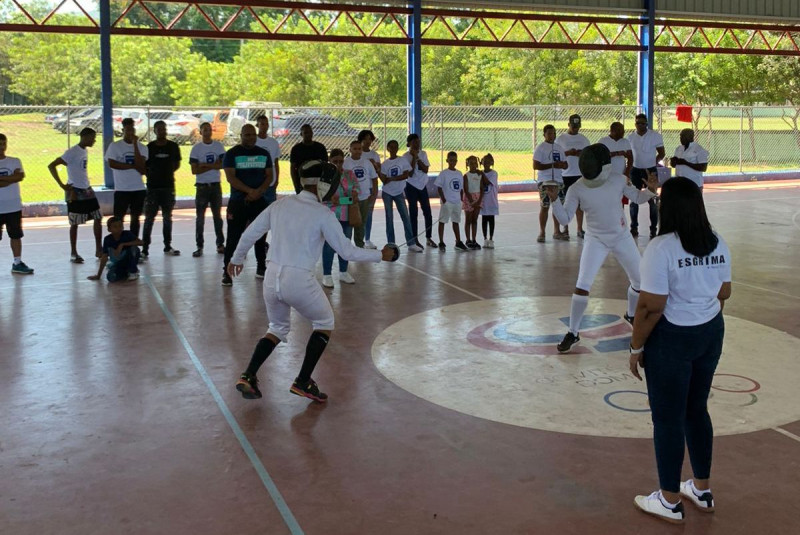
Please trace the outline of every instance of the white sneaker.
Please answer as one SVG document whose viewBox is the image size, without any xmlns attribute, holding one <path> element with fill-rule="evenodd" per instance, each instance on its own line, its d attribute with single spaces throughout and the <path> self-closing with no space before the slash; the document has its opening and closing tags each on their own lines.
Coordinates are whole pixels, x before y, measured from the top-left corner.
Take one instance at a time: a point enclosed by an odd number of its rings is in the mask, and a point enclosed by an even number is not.
<svg viewBox="0 0 800 535">
<path fill-rule="evenodd" d="M 139 274 L 138 272 L 134 273 L 130 273 L 127 280 L 129 281 L 133 281 L 138 280 L 140 275 Z"/>
<path fill-rule="evenodd" d="M 701 510 L 705 512 L 714 512 L 714 503 L 712 493 L 709 491 L 699 491 L 701 494 L 699 496 L 695 493 L 696 487 L 694 487 L 693 480 L 690 479 L 680 484 L 680 494 L 687 498 L 696 506 Z"/>
<path fill-rule="evenodd" d="M 324 274 L 322 283 L 324 287 L 330 288 L 334 288 L 334 284 L 333 279 L 331 275 L 325 275 Z"/>
<path fill-rule="evenodd" d="M 356 282 L 354 278 L 348 273 L 350 272 L 340 272 L 339 275 L 339 281 L 342 283 L 349 284 L 353 284 Z"/>
<path fill-rule="evenodd" d="M 408 250 L 414 252 L 418 253 L 422 253 L 423 252 L 423 248 L 414 244 L 409 246 L 408 245 Z"/>
<path fill-rule="evenodd" d="M 665 506 L 661 498 L 661 492 L 659 489 L 648 496 L 636 495 L 634 502 L 637 507 L 646 513 L 657 517 L 671 523 L 680 524 L 684 523 L 684 509 L 681 501 L 672 508 Z"/>
<path fill-rule="evenodd" d="M 485 240 L 484 243 L 483 247 L 485 248 L 492 249 L 495 247 L 494 244 L 493 240 Z"/>
<path fill-rule="evenodd" d="M 366 242 L 365 240 L 364 248 L 367 249 L 377 249 L 377 248 L 371 241 L 367 240 Z"/>
</svg>

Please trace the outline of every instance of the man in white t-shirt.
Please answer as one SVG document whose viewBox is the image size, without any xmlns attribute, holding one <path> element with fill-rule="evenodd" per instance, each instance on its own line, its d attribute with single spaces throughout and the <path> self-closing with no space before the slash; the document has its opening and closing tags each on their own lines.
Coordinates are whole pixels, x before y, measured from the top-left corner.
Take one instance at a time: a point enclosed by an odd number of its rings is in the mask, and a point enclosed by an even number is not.
<svg viewBox="0 0 800 535">
<path fill-rule="evenodd" d="M 381 159 L 378 153 L 370 147 L 376 138 L 373 132 L 365 129 L 359 132 L 357 139 L 362 145 L 362 157 L 371 162 L 375 169 L 376 173 L 380 174 Z M 365 225 L 365 248 L 372 249 L 377 248 L 371 241 L 371 234 L 373 218 L 372 214 L 374 210 L 370 209 Z"/>
<path fill-rule="evenodd" d="M 94 221 L 94 234 L 96 246 L 95 256 L 99 259 L 102 255 L 102 215 L 98 201 L 90 184 L 87 170 L 88 158 L 87 148 L 94 146 L 96 139 L 96 131 L 88 127 L 81 130 L 79 143 L 69 149 L 61 156 L 49 164 L 48 169 L 57 183 L 65 192 L 70 229 L 69 233 L 71 250 L 71 263 L 83 263 L 84 259 L 77 252 L 77 235 L 78 227 L 90 219 Z M 63 183 L 59 177 L 57 167 L 63 164 L 67 169 L 67 182 Z"/>
<path fill-rule="evenodd" d="M 268 130 L 269 128 L 269 118 L 265 115 L 260 115 L 256 120 L 257 134 L 256 145 L 268 151 L 272 157 L 273 167 L 273 180 L 269 187 L 277 187 L 279 180 L 280 169 L 279 163 L 279 159 L 281 155 L 281 150 L 278 141 L 274 138 L 269 136 Z"/>
<path fill-rule="evenodd" d="M 633 155 L 630 141 L 625 136 L 625 132 L 624 125 L 620 122 L 613 122 L 610 126 L 610 130 L 609 135 L 597 141 L 604 145 L 609 149 L 611 157 L 612 172 L 616 174 L 622 174 L 629 178 L 633 162 Z"/>
<path fill-rule="evenodd" d="M 437 244 L 432 240 L 432 233 L 433 223 L 428 188 L 430 163 L 426 152 L 421 149 L 421 140 L 419 134 L 411 133 L 406 138 L 408 150 L 402 157 L 408 161 L 413 171 L 407 180 L 405 191 L 413 235 L 417 237 L 415 242 L 418 247 L 423 248 L 418 238 L 420 234 L 418 227 L 418 209 L 422 210 L 425 227 L 424 231 L 426 236 L 426 247 L 437 248 Z"/>
<path fill-rule="evenodd" d="M 646 115 L 638 114 L 635 119 L 636 131 L 628 136 L 632 148 L 633 162 L 630 177 L 632 184 L 638 189 L 645 189 L 648 173 L 657 173 L 657 162 L 663 160 L 665 156 L 664 142 L 661 134 L 653 130 L 648 129 L 648 120 Z M 650 239 L 656 236 L 658 223 L 658 213 L 655 198 L 649 201 L 650 229 Z M 631 235 L 638 238 L 638 223 L 639 205 L 635 203 L 630 203 Z"/>
<path fill-rule="evenodd" d="M 126 213 L 130 210 L 130 231 L 139 238 L 140 221 L 146 196 L 146 190 L 143 176 L 147 171 L 147 159 L 149 154 L 147 148 L 137 140 L 133 118 L 124 118 L 122 122 L 123 138 L 119 141 L 109 144 L 105 154 L 105 158 L 112 170 L 114 182 L 114 216 L 123 221 Z"/>
<path fill-rule="evenodd" d="M 436 179 L 435 183 L 438 189 L 440 200 L 439 229 L 438 227 L 439 239 L 438 249 L 442 252 L 446 252 L 446 246 L 444 242 L 444 230 L 446 222 L 452 222 L 453 231 L 456 239 L 455 249 L 460 252 L 469 251 L 468 247 L 461 241 L 459 224 L 461 219 L 461 208 L 464 176 L 456 167 L 458 161 L 456 152 L 450 151 L 447 156 L 448 168 L 440 172 Z"/>
<path fill-rule="evenodd" d="M 13 256 L 12 273 L 25 275 L 34 273 L 33 269 L 28 267 L 21 259 L 22 245 L 21 240 L 24 235 L 22 228 L 22 206 L 19 183 L 26 177 L 20 159 L 6 156 L 7 144 L 7 137 L 0 132 L 0 239 L 2 239 L 2 233 L 4 226 L 8 235 Z"/>
<path fill-rule="evenodd" d="M 568 168 L 564 148 L 556 142 L 556 131 L 554 125 L 548 124 L 543 128 L 544 141 L 536 147 L 533 157 L 533 168 L 537 173 L 537 182 L 539 186 L 540 200 L 540 212 L 539 216 L 540 232 L 536 242 L 542 243 L 546 241 L 545 235 L 547 222 L 551 201 L 543 186 L 545 182 L 553 182 L 558 191 L 558 198 L 561 203 L 565 197 L 562 175 L 562 170 Z M 553 237 L 557 239 L 564 239 L 564 235 L 560 233 L 558 220 L 553 216 L 555 231 Z"/>
<path fill-rule="evenodd" d="M 421 253 L 423 249 L 416 244 L 403 193 L 405 189 L 407 179 L 413 172 L 407 159 L 396 156 L 400 146 L 396 140 L 390 140 L 386 146 L 390 156 L 381 165 L 379 175 L 383 183 L 382 195 L 385 211 L 386 233 L 388 243 L 395 243 L 395 237 L 392 204 L 396 206 L 402 222 L 407 246 L 410 251 Z"/>
<path fill-rule="evenodd" d="M 584 135 L 579 133 L 581 126 L 581 117 L 577 114 L 572 114 L 568 120 L 568 130 L 557 137 L 555 143 L 563 147 L 568 166 L 562 173 L 562 177 L 564 185 L 564 194 L 566 195 L 571 185 L 581 178 L 580 171 L 578 167 L 578 160 L 582 150 L 590 145 L 590 141 Z M 583 222 L 583 212 L 579 208 L 576 214 L 577 224 L 577 232 L 578 238 L 584 239 Z M 565 227 L 562 235 L 568 238 L 569 234 L 568 227 Z"/>
<path fill-rule="evenodd" d="M 708 162 L 709 152 L 700 145 L 694 141 L 694 130 L 686 128 L 680 132 L 680 144 L 676 149 L 674 155 L 670 160 L 670 166 L 676 169 L 676 176 L 680 176 L 691 179 L 702 191 L 703 185 L 703 173 L 707 170 Z"/>
<path fill-rule="evenodd" d="M 344 159 L 343 170 L 351 171 L 358 181 L 359 185 L 359 210 L 361 215 L 362 225 L 354 228 L 354 240 L 357 247 L 372 249 L 376 248 L 373 244 L 365 242 L 366 220 L 373 210 L 378 191 L 378 175 L 372 162 L 363 157 L 362 143 L 356 140 L 350 143 L 350 155 Z"/>
<path fill-rule="evenodd" d="M 222 201 L 221 172 L 223 160 L 226 151 L 221 143 L 212 139 L 212 125 L 206 121 L 199 128 L 203 140 L 192 147 L 189 160 L 192 174 L 195 175 L 196 196 L 195 200 L 196 210 L 196 242 L 197 248 L 191 256 L 196 257 L 202 256 L 204 244 L 204 228 L 206 208 L 210 205 L 213 219 L 216 241 L 216 249 L 218 254 L 224 254 L 225 250 L 224 244 L 223 221 L 221 214 Z"/>
</svg>

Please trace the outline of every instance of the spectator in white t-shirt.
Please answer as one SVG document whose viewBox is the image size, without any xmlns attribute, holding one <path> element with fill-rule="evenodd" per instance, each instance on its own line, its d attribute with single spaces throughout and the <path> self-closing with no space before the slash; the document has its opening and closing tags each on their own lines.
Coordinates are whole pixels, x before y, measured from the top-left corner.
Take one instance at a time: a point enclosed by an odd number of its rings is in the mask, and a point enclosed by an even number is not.
<svg viewBox="0 0 800 535">
<path fill-rule="evenodd" d="M 130 230 L 138 239 L 140 226 L 140 218 L 143 211 L 146 194 L 145 184 L 142 177 L 147 171 L 148 149 L 137 140 L 133 118 L 126 118 L 122 120 L 123 139 L 110 144 L 106 150 L 105 158 L 112 170 L 114 182 L 114 216 L 123 221 L 126 213 L 130 210 Z"/>
<path fill-rule="evenodd" d="M 362 142 L 356 140 L 350 143 L 350 154 L 343 163 L 343 170 L 351 171 L 359 182 L 359 210 L 361 215 L 362 225 L 354 229 L 354 240 L 357 247 L 372 249 L 377 248 L 371 243 L 365 241 L 366 222 L 373 209 L 378 192 L 378 175 L 372 162 L 363 156 Z"/>
<path fill-rule="evenodd" d="M 410 165 L 406 159 L 396 156 L 400 146 L 396 140 L 390 140 L 387 144 L 387 149 L 390 157 L 381 164 L 379 172 L 380 179 L 383 183 L 382 194 L 382 201 L 384 202 L 387 243 L 395 243 L 395 236 L 392 203 L 396 206 L 402 222 L 406 243 L 410 251 L 421 253 L 423 249 L 416 245 L 415 238 L 412 230 L 405 199 L 403 195 L 406 185 L 406 181 L 413 172 Z"/>
<path fill-rule="evenodd" d="M 458 162 L 457 153 L 451 150 L 447 156 L 448 168 L 440 172 L 435 181 L 440 199 L 439 229 L 438 227 L 439 239 L 438 249 L 442 252 L 446 252 L 446 246 L 444 242 L 444 231 L 446 223 L 451 222 L 456 240 L 455 249 L 460 252 L 469 250 L 461 240 L 459 224 L 461 219 L 461 210 L 463 187 L 463 175 L 456 167 Z"/>
<path fill-rule="evenodd" d="M 412 228 L 412 232 L 416 237 L 416 246 L 423 248 L 418 238 L 420 234 L 418 227 L 418 209 L 422 210 L 425 227 L 424 231 L 426 236 L 426 246 L 434 249 L 438 246 L 432 239 L 433 222 L 427 186 L 429 181 L 428 173 L 430 166 L 427 154 L 421 147 L 421 140 L 419 134 L 411 133 L 406 138 L 408 150 L 403 156 L 409 163 L 413 171 L 407 181 L 405 192 Z"/>
<path fill-rule="evenodd" d="M 277 188 L 280 172 L 279 159 L 281 156 L 281 150 L 278 141 L 274 138 L 269 136 L 269 118 L 265 115 L 261 115 L 256 118 L 257 135 L 256 142 L 256 146 L 263 148 L 269 152 L 273 163 L 272 169 L 273 173 L 272 183 L 270 185 L 271 188 Z"/>
<path fill-rule="evenodd" d="M 688 128 L 680 131 L 680 144 L 676 149 L 674 155 L 670 160 L 670 166 L 674 168 L 677 176 L 685 177 L 691 179 L 702 191 L 703 185 L 703 173 L 707 170 L 708 162 L 709 152 L 698 143 L 694 141 L 695 134 L 693 130 Z"/>
<path fill-rule="evenodd" d="M 225 254 L 225 239 L 223 231 L 223 220 L 221 215 L 222 199 L 221 172 L 225 150 L 221 143 L 212 139 L 212 125 L 205 121 L 199 128 L 203 140 L 192 147 L 189 160 L 191 167 L 191 171 L 195 178 L 196 195 L 195 199 L 196 213 L 196 243 L 197 249 L 192 253 L 193 258 L 202 256 L 204 244 L 204 226 L 206 209 L 210 205 L 213 219 L 216 242 L 216 249 L 218 254 Z"/>
<path fill-rule="evenodd" d="M 555 143 L 564 148 L 564 152 L 568 165 L 562 174 L 565 195 L 573 184 L 581 178 L 580 170 L 578 166 L 579 157 L 583 149 L 590 145 L 590 141 L 582 134 L 580 134 L 581 122 L 581 117 L 577 114 L 572 114 L 568 120 L 568 130 L 557 137 Z M 579 208 L 576 213 L 577 227 L 577 237 L 583 239 L 584 237 L 583 222 L 583 211 Z M 562 236 L 569 237 L 569 228 L 565 226 Z"/>
<path fill-rule="evenodd" d="M 609 149 L 611 156 L 612 172 L 616 174 L 622 174 L 630 178 L 630 173 L 633 163 L 633 155 L 630 141 L 625 136 L 625 132 L 624 125 L 620 122 L 613 122 L 610 126 L 610 130 L 609 135 L 597 141 L 604 145 Z"/>
<path fill-rule="evenodd" d="M 564 148 L 556 142 L 556 131 L 554 125 L 548 124 L 543 129 L 544 141 L 536 147 L 533 157 L 533 168 L 537 173 L 537 182 L 539 187 L 540 201 L 540 212 L 539 216 L 540 232 L 536 242 L 542 243 L 546 241 L 545 234 L 550 205 L 550 199 L 545 190 L 544 183 L 552 183 L 558 190 L 558 200 L 563 203 L 565 195 L 562 176 L 562 170 L 568 168 Z M 559 223 L 553 214 L 555 230 L 553 235 L 554 239 L 565 239 L 559 228 Z"/>
<path fill-rule="evenodd" d="M 57 158 L 49 164 L 48 169 L 55 180 L 65 193 L 70 229 L 69 233 L 71 252 L 71 263 L 83 263 L 84 259 L 77 253 L 77 235 L 78 227 L 90 219 L 94 221 L 94 233 L 96 248 L 95 256 L 99 259 L 102 255 L 102 215 L 98 201 L 90 184 L 87 170 L 88 156 L 87 148 L 94 146 L 96 139 L 96 130 L 87 127 L 80 131 L 80 140 L 78 144 L 68 149 L 61 157 Z M 66 166 L 68 179 L 65 183 L 60 180 L 57 168 L 60 164 Z"/>
<path fill-rule="evenodd" d="M 7 137 L 0 133 L 0 239 L 2 239 L 2 233 L 4 226 L 8 235 L 13 256 L 12 273 L 25 275 L 34 273 L 33 269 L 28 267 L 21 259 L 22 245 L 21 240 L 24 235 L 22 228 L 22 206 L 19 183 L 26 177 L 20 160 L 6 155 L 7 145 Z"/>
<path fill-rule="evenodd" d="M 371 130 L 363 130 L 359 132 L 357 139 L 362 145 L 362 158 L 371 162 L 377 174 L 380 174 L 381 162 L 379 154 L 370 147 L 376 138 Z M 369 210 L 365 225 L 365 248 L 372 249 L 377 248 L 371 241 L 372 219 L 374 204 Z"/>
<path fill-rule="evenodd" d="M 731 254 L 724 240 L 712 228 L 707 217 L 700 188 L 688 178 L 678 177 L 666 180 L 661 191 L 659 235 L 648 243 L 640 266 L 641 288 L 630 346 L 630 370 L 640 381 L 639 366 L 643 367 L 646 378 L 649 404 L 654 430 L 654 439 L 660 489 L 647 496 L 636 496 L 635 504 L 645 512 L 675 523 L 683 522 L 682 497 L 706 512 L 713 511 L 715 505 L 710 486 L 713 433 L 707 402 L 715 372 L 722 353 L 724 333 L 723 306 L 731 294 Z M 680 482 L 685 449 L 688 449 L 694 478 Z"/>
<path fill-rule="evenodd" d="M 649 129 L 647 116 L 643 114 L 638 114 L 635 119 L 636 131 L 628 136 L 632 148 L 633 162 L 630 177 L 632 184 L 638 189 L 645 189 L 648 177 L 648 173 L 657 173 L 657 162 L 664 159 L 665 153 L 663 138 L 659 132 Z M 656 236 L 658 223 L 658 212 L 655 199 L 649 201 L 650 231 L 650 239 Z M 638 224 L 639 204 L 630 203 L 631 233 L 634 237 L 638 237 Z"/>
</svg>

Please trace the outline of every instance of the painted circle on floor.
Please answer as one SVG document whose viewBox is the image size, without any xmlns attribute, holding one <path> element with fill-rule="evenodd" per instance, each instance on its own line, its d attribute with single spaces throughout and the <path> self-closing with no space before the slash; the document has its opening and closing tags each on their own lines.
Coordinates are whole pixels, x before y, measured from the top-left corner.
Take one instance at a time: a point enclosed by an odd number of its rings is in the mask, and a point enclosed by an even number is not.
<svg viewBox="0 0 800 535">
<path fill-rule="evenodd" d="M 594 436 L 652 438 L 652 427 L 645 384 L 631 375 L 628 365 L 631 327 L 621 318 L 626 309 L 626 301 L 592 298 L 581 326 L 581 342 L 570 354 L 562 355 L 554 349 L 567 330 L 570 297 L 512 297 L 451 305 L 410 316 L 388 327 L 376 339 L 371 351 L 377 369 L 393 383 L 425 400 L 469 415 L 509 424 L 543 430 Z M 796 403 L 796 378 L 800 376 L 800 360 L 796 357 L 798 338 L 757 323 L 727 315 L 725 344 L 708 402 L 716 435 L 729 435 L 756 431 L 800 420 L 800 404 Z"/>
</svg>

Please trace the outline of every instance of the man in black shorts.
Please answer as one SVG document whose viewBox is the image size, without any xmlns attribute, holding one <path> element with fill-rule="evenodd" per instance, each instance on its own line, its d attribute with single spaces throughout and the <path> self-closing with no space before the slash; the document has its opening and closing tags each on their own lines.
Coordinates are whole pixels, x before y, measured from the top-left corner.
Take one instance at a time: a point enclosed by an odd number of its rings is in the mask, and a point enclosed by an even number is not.
<svg viewBox="0 0 800 535">
<path fill-rule="evenodd" d="M 232 280 L 228 272 L 227 267 L 244 231 L 268 205 L 275 197 L 275 186 L 269 186 L 272 182 L 272 164 L 270 152 L 256 145 L 257 133 L 253 125 L 247 124 L 241 128 L 241 143 L 227 151 L 223 160 L 223 168 L 227 179 L 231 187 L 231 192 L 227 208 L 227 232 L 222 282 L 222 286 L 232 286 Z M 257 262 L 256 278 L 263 279 L 266 271 L 266 234 L 255 241 L 255 254 Z"/>
<path fill-rule="evenodd" d="M 5 226 L 9 237 L 13 256 L 13 263 L 11 271 L 14 274 L 33 274 L 34 270 L 21 261 L 21 253 L 22 247 L 21 240 L 23 236 L 22 225 L 22 207 L 19 184 L 26 177 L 20 160 L 6 155 L 7 143 L 7 138 L 4 134 L 0 134 L 0 239 L 2 239 L 2 231 Z"/>
<path fill-rule="evenodd" d="M 293 146 L 290 153 L 290 173 L 296 193 L 300 193 L 303 189 L 300 180 L 299 169 L 305 162 L 316 160 L 325 162 L 329 161 L 326 147 L 321 143 L 313 141 L 313 132 L 312 127 L 308 124 L 303 124 L 300 130 L 302 141 Z"/>
</svg>

